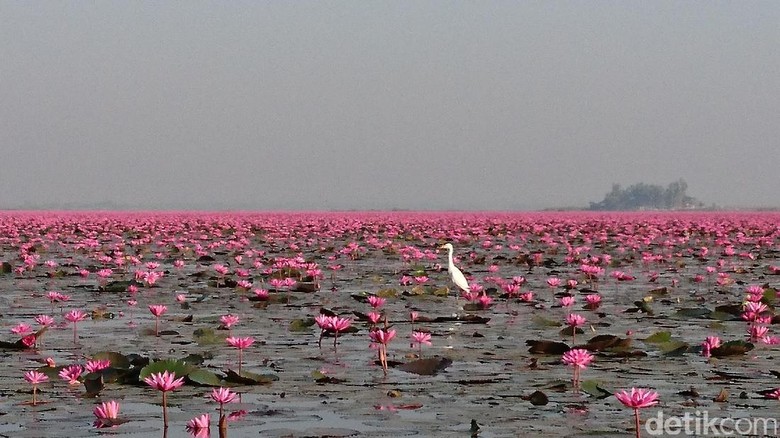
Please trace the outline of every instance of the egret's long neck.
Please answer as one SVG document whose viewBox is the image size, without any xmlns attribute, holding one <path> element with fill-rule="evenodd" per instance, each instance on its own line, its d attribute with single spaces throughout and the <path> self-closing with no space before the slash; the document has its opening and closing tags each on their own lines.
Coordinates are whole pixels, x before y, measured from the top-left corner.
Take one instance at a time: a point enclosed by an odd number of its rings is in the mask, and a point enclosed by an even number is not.
<svg viewBox="0 0 780 438">
<path fill-rule="evenodd" d="M 448 248 L 448 270 L 451 271 L 453 266 L 454 266 L 453 257 L 453 250 L 452 248 Z"/>
</svg>

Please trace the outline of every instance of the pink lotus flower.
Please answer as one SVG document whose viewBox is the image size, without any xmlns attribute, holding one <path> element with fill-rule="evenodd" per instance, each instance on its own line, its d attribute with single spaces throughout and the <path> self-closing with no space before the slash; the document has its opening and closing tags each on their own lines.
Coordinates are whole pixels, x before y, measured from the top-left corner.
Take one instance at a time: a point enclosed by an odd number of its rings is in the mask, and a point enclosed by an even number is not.
<svg viewBox="0 0 780 438">
<path fill-rule="evenodd" d="M 571 313 L 566 316 L 566 321 L 567 325 L 571 328 L 572 336 L 572 342 L 574 343 L 576 337 L 577 327 L 582 326 L 587 321 L 584 317 L 578 314 Z"/>
<path fill-rule="evenodd" d="M 384 373 L 387 374 L 388 365 L 387 362 L 387 346 L 391 340 L 395 337 L 396 333 L 394 329 L 375 329 L 369 332 L 369 336 L 372 342 L 378 345 L 380 358 L 380 362 L 382 363 Z"/>
<path fill-rule="evenodd" d="M 639 409 L 657 405 L 659 396 L 658 393 L 652 390 L 639 388 L 631 388 L 630 393 L 624 390 L 614 394 L 617 399 L 625 406 L 634 409 L 636 438 L 640 438 L 641 430 L 639 414 Z"/>
<path fill-rule="evenodd" d="M 520 301 L 525 302 L 529 302 L 533 301 L 534 297 L 534 293 L 529 291 L 529 292 L 520 293 L 518 297 Z"/>
<path fill-rule="evenodd" d="M 37 315 L 35 319 L 35 320 L 38 324 L 42 326 L 47 327 L 51 325 L 55 322 L 54 318 L 48 315 L 42 315 Z"/>
<path fill-rule="evenodd" d="M 168 426 L 167 405 L 167 393 L 181 387 L 184 383 L 184 377 L 176 378 L 175 372 L 165 371 L 161 373 L 154 373 L 143 379 L 149 386 L 162 392 L 162 401 L 163 413 L 164 427 L 166 430 Z"/>
<path fill-rule="evenodd" d="M 601 295 L 597 294 L 589 294 L 585 296 L 585 299 L 588 305 L 595 306 L 593 307 L 600 305 L 602 299 Z"/>
<path fill-rule="evenodd" d="M 69 366 L 62 369 L 58 374 L 63 380 L 67 381 L 69 385 L 79 385 L 80 383 L 79 379 L 84 369 L 79 365 L 75 364 Z"/>
<path fill-rule="evenodd" d="M 431 334 L 427 332 L 417 331 L 413 331 L 411 335 L 412 342 L 418 345 L 420 358 L 422 355 L 422 345 L 424 344 L 430 346 L 432 345 L 431 338 Z"/>
<path fill-rule="evenodd" d="M 159 337 L 159 319 L 163 314 L 167 312 L 167 306 L 163 305 L 149 305 L 148 307 L 150 311 L 155 317 L 155 336 Z"/>
<path fill-rule="evenodd" d="M 379 322 L 382 316 L 381 313 L 375 312 L 372 311 L 367 314 L 367 317 L 370 322 L 375 325 Z"/>
<path fill-rule="evenodd" d="M 372 308 L 377 309 L 381 307 L 385 304 L 386 300 L 383 298 L 376 296 L 372 295 L 368 297 L 368 302 Z"/>
<path fill-rule="evenodd" d="M 238 374 L 241 375 L 242 363 L 242 358 L 243 350 L 249 347 L 255 342 L 254 338 L 250 337 L 226 337 L 226 342 L 230 345 L 238 349 L 239 353 Z"/>
<path fill-rule="evenodd" d="M 572 296 L 563 296 L 565 297 L 561 297 L 559 301 L 561 306 L 563 307 L 567 307 L 572 306 L 575 302 L 575 298 Z"/>
<path fill-rule="evenodd" d="M 75 309 L 65 314 L 65 319 L 73 323 L 73 340 L 74 344 L 77 343 L 77 323 L 87 318 L 87 314 L 81 310 Z"/>
<path fill-rule="evenodd" d="M 220 323 L 221 321 L 223 327 L 227 329 L 229 329 L 240 321 L 239 317 L 231 314 L 227 314 L 220 317 Z"/>
<path fill-rule="evenodd" d="M 120 408 L 119 403 L 111 399 L 110 401 L 101 403 L 102 404 L 94 408 L 93 413 L 95 415 L 96 419 L 93 425 L 96 428 L 101 428 L 114 427 L 118 425 L 118 416 Z"/>
<path fill-rule="evenodd" d="M 35 370 L 31 370 L 24 373 L 24 379 L 33 386 L 32 397 L 32 405 L 35 406 L 37 405 L 36 395 L 38 385 L 44 382 L 48 381 L 48 376 L 42 373 Z"/>
<path fill-rule="evenodd" d="M 209 427 L 211 427 L 211 416 L 208 414 L 201 414 L 187 422 L 187 431 L 191 433 L 197 434 L 201 430 L 208 431 Z M 204 436 L 208 437 L 208 433 Z"/>
<path fill-rule="evenodd" d="M 708 336 L 702 344 L 702 350 L 701 354 L 705 357 L 711 357 L 711 350 L 717 348 L 721 346 L 721 341 L 719 337 L 715 336 Z"/>
<path fill-rule="evenodd" d="M 220 387 L 213 389 L 211 394 L 211 398 L 219 404 L 219 412 L 220 424 L 224 423 L 223 422 L 224 415 L 223 411 L 224 405 L 233 401 L 237 395 L 237 394 L 231 391 L 227 388 Z"/>
<path fill-rule="evenodd" d="M 96 372 L 110 367 L 111 363 L 109 359 L 104 359 L 102 360 L 90 360 L 85 363 L 85 368 L 88 373 Z"/>
<path fill-rule="evenodd" d="M 37 341 L 35 334 L 30 334 L 26 336 L 24 336 L 21 340 L 22 344 L 27 348 L 31 348 L 35 346 Z"/>
<path fill-rule="evenodd" d="M 229 403 L 233 401 L 237 395 L 234 391 L 233 393 L 229 388 L 219 387 L 221 388 L 214 388 L 209 396 L 218 403 L 223 404 Z"/>
<path fill-rule="evenodd" d="M 17 325 L 10 329 L 11 333 L 21 335 L 25 335 L 31 332 L 32 331 L 31 326 L 25 323 L 18 323 Z"/>
<path fill-rule="evenodd" d="M 573 349 L 563 354 L 562 359 L 561 359 L 564 364 L 572 366 L 574 370 L 573 381 L 573 386 L 576 392 L 579 388 L 580 370 L 585 369 L 595 357 L 587 350 L 583 349 Z"/>
<path fill-rule="evenodd" d="M 485 294 L 481 294 L 477 299 L 477 302 L 481 310 L 482 309 L 487 309 L 492 304 L 493 300 L 493 298 Z"/>
</svg>

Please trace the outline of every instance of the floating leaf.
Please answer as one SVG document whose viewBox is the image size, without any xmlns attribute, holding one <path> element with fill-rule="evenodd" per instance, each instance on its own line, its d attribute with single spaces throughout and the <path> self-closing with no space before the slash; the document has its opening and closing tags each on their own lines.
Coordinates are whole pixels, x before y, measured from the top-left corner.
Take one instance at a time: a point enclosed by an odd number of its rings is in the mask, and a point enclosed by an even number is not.
<svg viewBox="0 0 780 438">
<path fill-rule="evenodd" d="M 559 327 L 563 324 L 559 321 L 546 318 L 539 315 L 534 315 L 531 320 L 532 324 L 542 328 L 547 327 Z"/>
<path fill-rule="evenodd" d="M 452 364 L 452 360 L 445 357 L 434 357 L 430 358 L 420 359 L 397 366 L 398 369 L 407 372 L 420 375 L 435 375 L 447 368 Z"/>
<path fill-rule="evenodd" d="M 89 373 L 84 377 L 83 382 L 86 392 L 85 397 L 96 397 L 105 386 L 102 377 L 101 373 Z"/>
<path fill-rule="evenodd" d="M 198 344 L 202 346 L 206 345 L 223 344 L 224 342 L 224 336 L 218 336 L 213 329 L 209 328 L 198 328 L 193 333 L 193 338 Z"/>
<path fill-rule="evenodd" d="M 376 295 L 382 298 L 395 298 L 398 296 L 398 292 L 396 289 L 390 288 L 386 288 L 388 289 L 382 289 L 377 292 Z"/>
<path fill-rule="evenodd" d="M 139 284 L 132 280 L 120 280 L 118 281 L 112 281 L 103 286 L 99 286 L 99 290 L 103 292 L 126 292 L 131 285 L 135 285 Z"/>
<path fill-rule="evenodd" d="M 765 287 L 764 290 L 762 301 L 766 304 L 771 305 L 769 306 L 774 305 L 775 302 L 777 297 L 777 290 L 773 289 L 774 288 Z"/>
<path fill-rule="evenodd" d="M 659 288 L 653 289 L 648 292 L 649 295 L 656 297 L 664 296 L 668 295 L 668 291 L 667 287 L 661 287 Z"/>
<path fill-rule="evenodd" d="M 154 373 L 160 373 L 166 371 L 175 373 L 177 378 L 186 376 L 191 372 L 195 370 L 196 368 L 181 361 L 175 360 L 164 360 L 160 361 L 152 362 L 141 370 L 138 378 L 142 380 Z"/>
<path fill-rule="evenodd" d="M 225 380 L 234 383 L 250 385 L 266 385 L 279 380 L 279 376 L 272 374 L 267 374 L 261 375 L 242 370 L 241 375 L 231 370 L 227 370 Z"/>
<path fill-rule="evenodd" d="M 630 347 L 632 340 L 629 338 L 622 338 L 612 335 L 598 335 L 586 341 L 588 342 L 582 347 L 590 351 L 596 351 L 615 350 L 624 349 Z"/>
<path fill-rule="evenodd" d="M 679 355 L 683 354 L 688 351 L 689 346 L 686 342 L 679 340 L 673 339 L 668 342 L 664 343 L 658 344 L 659 349 L 665 354 L 670 356 L 673 355 Z"/>
<path fill-rule="evenodd" d="M 600 382 L 593 380 L 585 380 L 580 383 L 581 390 L 590 395 L 598 399 L 603 399 L 612 396 L 612 391 L 607 390 L 602 387 Z"/>
<path fill-rule="evenodd" d="M 433 295 L 436 296 L 440 297 L 444 297 L 448 296 L 450 292 L 449 288 L 445 287 L 441 287 L 443 288 L 435 288 L 433 291 Z M 420 285 L 419 285 L 412 288 L 412 292 L 416 292 L 414 291 L 418 289 L 421 290 L 416 294 L 421 294 L 425 293 L 425 289 Z"/>
<path fill-rule="evenodd" d="M 715 357 L 722 357 L 745 354 L 746 352 L 750 351 L 754 348 L 754 344 L 744 341 L 739 340 L 735 341 L 730 341 L 723 344 L 719 347 L 711 349 L 711 355 Z"/>
<path fill-rule="evenodd" d="M 223 386 L 223 382 L 221 378 L 216 374 L 212 372 L 198 368 L 190 372 L 186 377 L 188 381 L 197 385 L 204 386 Z"/>
<path fill-rule="evenodd" d="M 130 360 L 125 356 L 117 352 L 106 351 L 104 352 L 99 352 L 92 355 L 92 360 L 109 360 L 111 365 L 110 366 L 114 368 L 121 369 L 129 369 L 131 365 Z"/>
<path fill-rule="evenodd" d="M 545 354 L 560 355 L 570 350 L 570 348 L 567 344 L 560 342 L 553 341 L 535 340 L 526 340 L 526 345 L 530 346 L 529 352 L 533 354 Z"/>
<path fill-rule="evenodd" d="M 291 332 L 308 332 L 312 329 L 310 328 L 315 324 L 315 320 L 312 318 L 308 318 L 304 319 L 295 319 L 290 322 L 288 329 Z"/>
<path fill-rule="evenodd" d="M 337 384 L 345 382 L 345 380 L 326 375 L 320 371 L 312 371 L 311 375 L 314 378 L 316 383 L 321 384 Z"/>
<path fill-rule="evenodd" d="M 8 274 L 12 272 L 13 271 L 13 267 L 12 266 L 9 262 L 3 261 L 4 262 L 0 262 L 0 273 L 3 274 Z"/>
<path fill-rule="evenodd" d="M 185 357 L 179 360 L 182 362 L 193 366 L 198 366 L 202 365 L 205 361 L 205 359 L 203 355 L 197 354 L 192 353 Z"/>
<path fill-rule="evenodd" d="M 533 393 L 526 397 L 521 397 L 525 400 L 530 401 L 532 405 L 539 406 L 548 405 L 549 401 L 548 397 L 542 392 L 537 390 L 533 392 Z"/>
<path fill-rule="evenodd" d="M 656 344 L 665 343 L 671 341 L 672 339 L 671 333 L 667 331 L 660 331 L 662 332 L 657 332 L 648 337 L 643 340 L 643 342 L 652 344 Z"/>
</svg>

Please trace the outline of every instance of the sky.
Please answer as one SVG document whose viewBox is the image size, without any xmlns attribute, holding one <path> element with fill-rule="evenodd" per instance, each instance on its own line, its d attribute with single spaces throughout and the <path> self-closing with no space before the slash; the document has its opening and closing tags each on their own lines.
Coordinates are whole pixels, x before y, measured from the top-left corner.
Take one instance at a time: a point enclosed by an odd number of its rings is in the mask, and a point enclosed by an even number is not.
<svg viewBox="0 0 780 438">
<path fill-rule="evenodd" d="M 0 1 L 0 208 L 108 205 L 118 208 L 304 210 L 387 209 L 438 210 L 525 210 L 584 206 L 602 199 L 613 183 L 666 185 L 682 177 L 688 184 L 688 193 L 707 204 L 741 208 L 780 206 L 780 1 L 211 1 Z"/>
</svg>

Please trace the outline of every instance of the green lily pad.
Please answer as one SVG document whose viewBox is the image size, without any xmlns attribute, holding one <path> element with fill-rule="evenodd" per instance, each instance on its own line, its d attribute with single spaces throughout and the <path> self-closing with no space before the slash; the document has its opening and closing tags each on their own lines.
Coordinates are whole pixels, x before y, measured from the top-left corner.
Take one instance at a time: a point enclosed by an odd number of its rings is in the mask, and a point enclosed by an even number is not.
<svg viewBox="0 0 780 438">
<path fill-rule="evenodd" d="M 590 395 L 598 399 L 602 399 L 612 396 L 613 392 L 603 388 L 600 382 L 595 380 L 585 380 L 580 383 L 581 390 Z"/>
<path fill-rule="evenodd" d="M 382 289 L 377 292 L 376 295 L 382 298 L 395 298 L 398 296 L 398 292 L 396 289 L 392 288 L 388 288 L 386 289 Z"/>
<path fill-rule="evenodd" d="M 662 343 L 658 345 L 659 349 L 665 354 L 669 356 L 672 355 L 680 355 L 688 351 L 689 345 L 685 342 L 673 339 L 668 342 Z"/>
<path fill-rule="evenodd" d="M 311 328 L 315 323 L 315 320 L 312 318 L 308 318 L 304 319 L 295 319 L 290 322 L 288 329 L 291 332 L 309 332 Z"/>
<path fill-rule="evenodd" d="M 132 280 L 121 280 L 117 281 L 112 281 L 103 286 L 99 286 L 99 290 L 103 292 L 126 292 L 129 286 L 139 284 Z"/>
<path fill-rule="evenodd" d="M 139 379 L 142 380 L 154 373 L 160 373 L 166 371 L 175 373 L 177 378 L 186 376 L 191 372 L 195 370 L 196 368 L 184 362 L 176 360 L 164 360 L 160 361 L 152 362 L 150 364 L 142 368 L 139 375 Z"/>
<path fill-rule="evenodd" d="M 227 370 L 225 380 L 232 383 L 251 385 L 267 385 L 279 380 L 279 377 L 273 374 L 257 374 L 242 370 L 240 374 L 231 370 Z"/>
<path fill-rule="evenodd" d="M 198 368 L 192 371 L 186 376 L 187 380 L 197 385 L 204 386 L 212 386 L 214 387 L 223 386 L 223 381 L 221 377 L 214 373 L 209 371 Z"/>
<path fill-rule="evenodd" d="M 203 355 L 193 353 L 179 360 L 182 362 L 186 364 L 194 366 L 198 366 L 202 365 L 205 361 L 205 359 Z"/>
<path fill-rule="evenodd" d="M 666 343 L 672 340 L 671 332 L 666 331 L 660 331 L 662 332 L 657 332 L 648 337 L 642 340 L 646 343 L 655 344 Z"/>
<path fill-rule="evenodd" d="M 539 315 L 534 315 L 531 320 L 532 324 L 538 327 L 544 328 L 545 327 L 559 327 L 563 324 L 560 321 L 549 319 Z"/>
<path fill-rule="evenodd" d="M 222 344 L 225 342 L 225 337 L 221 335 L 217 335 L 213 329 L 209 328 L 200 328 L 193 331 L 193 338 L 200 346 Z"/>
</svg>

